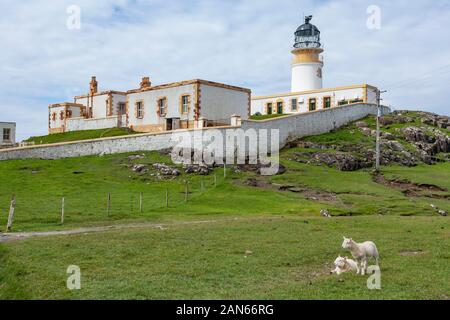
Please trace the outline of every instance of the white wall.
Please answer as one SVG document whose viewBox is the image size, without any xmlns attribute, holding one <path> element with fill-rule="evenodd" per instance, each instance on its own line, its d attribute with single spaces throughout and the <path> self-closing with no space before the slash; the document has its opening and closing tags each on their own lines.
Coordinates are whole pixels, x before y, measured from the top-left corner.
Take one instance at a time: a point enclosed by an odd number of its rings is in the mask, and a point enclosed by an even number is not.
<svg viewBox="0 0 450 320">
<path fill-rule="evenodd" d="M 309 93 L 287 94 L 276 97 L 273 96 L 265 98 L 258 98 L 252 99 L 251 106 L 251 113 L 252 115 L 258 112 L 262 114 L 266 114 L 266 104 L 272 102 L 274 113 L 276 113 L 277 102 L 281 100 L 284 104 L 284 113 L 287 114 L 309 112 L 309 106 L 308 102 L 310 98 L 316 98 L 316 104 L 317 110 L 323 109 L 323 97 L 332 97 L 331 106 L 334 107 L 338 106 L 338 102 L 342 100 L 353 100 L 357 98 L 364 99 L 365 94 L 364 87 L 355 88 L 340 90 L 335 90 L 316 92 Z M 297 98 L 298 105 L 296 111 L 291 111 L 291 101 L 293 98 Z M 369 103 L 371 104 L 373 99 L 369 99 Z"/>
<path fill-rule="evenodd" d="M 66 124 L 66 132 L 72 131 L 91 130 L 104 129 L 118 127 L 118 116 L 111 116 L 111 117 L 92 119 L 79 118 L 75 118 L 67 119 Z M 121 124 L 122 122 L 122 127 L 126 127 L 126 116 L 123 114 Z"/>
<path fill-rule="evenodd" d="M 55 128 L 61 128 L 64 124 L 64 120 L 61 120 L 60 115 L 61 111 L 63 112 L 65 111 L 65 107 L 63 106 L 58 106 L 60 107 L 55 107 L 49 108 L 49 112 L 50 128 L 54 129 Z M 54 121 L 53 119 L 53 114 L 56 113 L 56 116 Z"/>
<path fill-rule="evenodd" d="M 323 63 L 319 62 L 316 63 L 312 62 L 306 63 L 299 63 L 292 65 L 292 73 L 291 88 L 291 92 L 299 92 L 313 90 L 322 89 L 322 77 L 321 75 L 322 71 Z"/>
<path fill-rule="evenodd" d="M 15 144 L 16 130 L 16 125 L 15 123 L 5 122 L 0 122 L 0 146 L 6 146 Z M 3 141 L 3 129 L 10 129 L 10 140 L 5 141 L 4 139 Z"/>
<path fill-rule="evenodd" d="M 156 90 L 152 90 L 136 93 L 132 93 L 128 94 L 128 106 L 129 126 L 164 125 L 167 118 L 180 118 L 180 120 L 185 120 L 189 119 L 193 120 L 194 116 L 194 110 L 195 88 L 193 84 Z M 190 100 L 191 100 L 189 113 L 185 115 L 180 114 L 180 100 L 182 95 L 190 95 Z M 157 112 L 158 106 L 157 104 L 159 99 L 165 97 L 167 98 L 167 112 L 165 117 L 158 116 Z M 138 101 L 143 101 L 144 105 L 144 116 L 142 119 L 136 118 L 135 108 Z"/>
<path fill-rule="evenodd" d="M 231 115 L 235 114 L 240 115 L 242 119 L 248 119 L 248 106 L 250 97 L 250 93 L 224 88 L 201 84 L 201 110 L 200 112 L 201 116 L 209 120 L 222 120 L 226 121 L 225 123 L 229 122 Z"/>
</svg>

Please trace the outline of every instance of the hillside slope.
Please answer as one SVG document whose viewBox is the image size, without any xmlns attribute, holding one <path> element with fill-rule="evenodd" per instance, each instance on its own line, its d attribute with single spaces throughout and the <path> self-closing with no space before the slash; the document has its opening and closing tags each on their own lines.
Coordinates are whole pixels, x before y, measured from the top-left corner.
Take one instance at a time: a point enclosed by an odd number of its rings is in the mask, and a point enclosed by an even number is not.
<svg viewBox="0 0 450 320">
<path fill-rule="evenodd" d="M 0 161 L 0 226 L 5 227 L 11 194 L 15 194 L 17 202 L 13 231 L 58 230 L 97 226 L 133 225 L 127 228 L 109 228 L 103 232 L 29 238 L 10 242 L 0 232 L 0 299 L 404 299 L 449 299 L 450 281 L 448 243 L 450 220 L 442 212 L 450 211 L 450 164 L 442 136 L 449 136 L 445 125 L 425 120 L 434 115 L 407 112 L 383 118 L 383 166 L 380 174 L 374 174 L 373 163 L 363 156 L 375 147 L 373 116 L 331 133 L 294 141 L 280 153 L 281 169 L 277 176 L 264 177 L 258 174 L 258 166 L 229 166 L 225 168 L 183 167 L 172 164 L 167 154 L 151 152 L 53 160 Z M 367 278 L 357 274 L 329 275 L 336 255 L 349 255 L 341 247 L 343 234 L 358 241 L 371 240 L 376 242 L 381 255 L 382 290 L 367 290 Z M 82 269 L 82 289 L 70 291 L 66 289 L 67 267 L 74 264 Z M 65 222 L 60 224 L 61 198 L 65 197 Z M 413 126 L 425 134 L 406 135 Z M 393 152 L 387 145 L 401 144 L 402 150 Z M 327 219 L 320 214 L 326 209 L 332 216 Z M 398 117 L 409 117 L 406 122 Z"/>
</svg>

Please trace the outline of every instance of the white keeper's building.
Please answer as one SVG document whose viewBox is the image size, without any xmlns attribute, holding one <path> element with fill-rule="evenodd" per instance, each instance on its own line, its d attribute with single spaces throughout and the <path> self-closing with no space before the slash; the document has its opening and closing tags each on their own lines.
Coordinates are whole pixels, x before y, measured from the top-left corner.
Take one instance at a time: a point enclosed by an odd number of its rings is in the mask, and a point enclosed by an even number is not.
<svg viewBox="0 0 450 320">
<path fill-rule="evenodd" d="M 320 32 L 317 27 L 310 23 L 312 16 L 305 17 L 305 23 L 298 28 L 295 33 L 295 42 L 293 50 L 291 92 L 286 93 L 252 97 L 251 108 L 252 114 L 260 114 L 264 115 L 277 114 L 285 114 L 302 113 L 344 105 L 360 103 L 377 103 L 378 88 L 367 84 L 353 85 L 334 88 L 323 88 L 323 84 L 322 80 L 324 63 L 321 54 L 324 51 L 320 42 Z"/>
</svg>

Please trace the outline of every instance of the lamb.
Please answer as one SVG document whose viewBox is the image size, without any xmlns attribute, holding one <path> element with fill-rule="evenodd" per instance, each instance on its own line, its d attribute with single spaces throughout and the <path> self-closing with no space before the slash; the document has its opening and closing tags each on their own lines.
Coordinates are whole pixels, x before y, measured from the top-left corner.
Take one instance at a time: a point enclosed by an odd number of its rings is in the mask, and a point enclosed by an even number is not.
<svg viewBox="0 0 450 320">
<path fill-rule="evenodd" d="M 346 257 L 342 257 L 340 256 L 334 261 L 335 269 L 331 271 L 331 274 L 337 273 L 335 274 L 339 275 L 346 272 L 351 272 L 349 271 L 355 272 L 358 270 L 358 266 L 356 262 L 353 260 Z"/>
<path fill-rule="evenodd" d="M 357 261 L 361 268 L 357 267 L 357 273 L 358 275 L 361 271 L 361 275 L 365 275 L 368 266 L 368 262 L 371 257 L 376 258 L 376 264 L 379 265 L 379 256 L 377 248 L 374 242 L 369 241 L 362 243 L 357 243 L 351 238 L 347 238 L 344 236 L 344 240 L 341 246 L 345 249 L 349 249 L 354 259 Z"/>
</svg>

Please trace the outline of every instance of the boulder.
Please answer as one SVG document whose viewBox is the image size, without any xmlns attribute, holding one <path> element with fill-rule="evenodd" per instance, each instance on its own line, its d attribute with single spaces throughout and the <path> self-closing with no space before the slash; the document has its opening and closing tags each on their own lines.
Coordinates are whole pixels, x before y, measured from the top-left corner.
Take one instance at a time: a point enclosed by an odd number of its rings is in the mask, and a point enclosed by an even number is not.
<svg viewBox="0 0 450 320">
<path fill-rule="evenodd" d="M 359 128 L 367 128 L 368 126 L 366 122 L 364 121 L 359 121 L 354 124 Z"/>
</svg>

